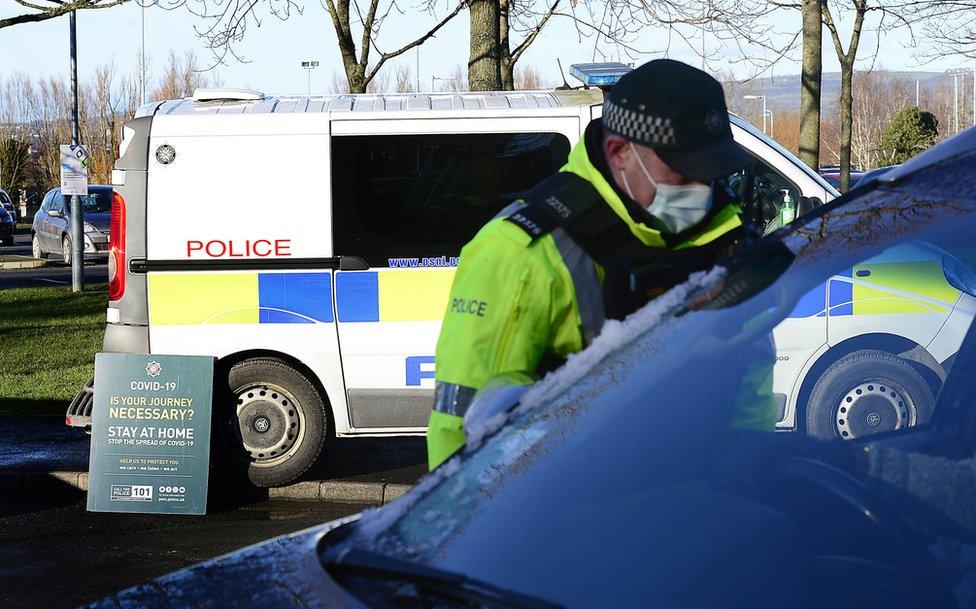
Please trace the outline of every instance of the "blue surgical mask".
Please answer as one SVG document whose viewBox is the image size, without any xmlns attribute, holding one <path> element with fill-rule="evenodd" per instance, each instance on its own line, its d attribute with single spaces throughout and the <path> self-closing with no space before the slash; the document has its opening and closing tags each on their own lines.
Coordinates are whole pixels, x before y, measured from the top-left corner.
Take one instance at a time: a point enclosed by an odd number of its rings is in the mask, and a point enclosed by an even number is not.
<svg viewBox="0 0 976 609">
<path fill-rule="evenodd" d="M 712 190 L 710 186 L 698 183 L 679 185 L 660 184 L 655 181 L 643 162 L 632 142 L 628 142 L 632 152 L 636 158 L 639 166 L 647 179 L 656 188 L 656 194 L 647 209 L 649 213 L 660 221 L 670 233 L 678 233 L 695 225 L 707 215 L 712 205 Z M 621 176 L 628 194 L 634 198 L 625 173 L 621 171 Z"/>
</svg>

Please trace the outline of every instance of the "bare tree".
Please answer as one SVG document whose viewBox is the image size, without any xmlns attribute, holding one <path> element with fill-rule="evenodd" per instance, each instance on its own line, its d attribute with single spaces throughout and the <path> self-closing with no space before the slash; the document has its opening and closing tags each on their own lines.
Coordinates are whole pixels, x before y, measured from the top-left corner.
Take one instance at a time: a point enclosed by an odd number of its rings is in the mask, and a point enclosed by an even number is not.
<svg viewBox="0 0 976 609">
<path fill-rule="evenodd" d="M 802 161 L 814 170 L 818 170 L 820 157 L 820 139 L 822 72 L 822 43 L 821 0 L 803 0 L 801 5 L 802 25 L 801 97 L 799 131 L 799 156 Z"/>
<path fill-rule="evenodd" d="M 72 98 L 66 80 L 50 77 L 33 79 L 24 73 L 14 73 L 0 80 L 0 156 L 4 161 L 4 185 L 28 194 L 35 202 L 37 196 L 57 184 L 60 172 L 60 145 L 71 141 L 71 114 Z M 121 126 L 133 116 L 141 99 L 139 72 L 135 70 L 127 74 L 119 73 L 112 61 L 95 67 L 92 76 L 79 83 L 79 128 L 82 143 L 87 144 L 91 155 L 90 176 L 92 183 L 107 183 L 117 154 Z M 171 63 L 154 89 L 165 97 L 178 97 L 192 90 L 195 86 L 215 81 L 215 74 L 203 75 L 193 71 L 192 55 L 188 54 L 182 59 L 174 53 L 171 57 Z"/>
<path fill-rule="evenodd" d="M 470 30 L 469 45 L 468 80 L 472 89 L 478 91 L 502 90 L 501 63 L 501 38 L 500 27 L 501 13 L 500 0 L 469 0 L 468 6 Z"/>
<path fill-rule="evenodd" d="M 825 0 L 770 0 L 770 4 L 782 8 L 801 10 L 803 17 L 804 53 L 804 67 L 802 79 L 801 158 L 813 167 L 819 162 L 818 141 L 823 142 L 825 138 L 816 138 L 816 125 L 820 123 L 818 99 L 822 69 L 819 65 L 821 28 L 813 24 L 814 4 L 820 7 L 820 19 L 830 34 L 831 41 L 841 68 L 839 163 L 841 167 L 841 190 L 847 190 L 850 185 L 850 167 L 854 68 L 867 18 L 871 13 L 879 15 L 871 30 L 876 34 L 877 46 L 885 33 L 897 28 L 907 28 L 912 35 L 914 26 L 935 2 L 924 0 L 838 0 L 834 2 Z M 842 14 L 852 19 L 852 34 L 846 45 L 840 38 L 837 20 Z M 874 47 L 873 57 L 877 57 L 879 46 Z"/>
<path fill-rule="evenodd" d="M 394 84 L 393 91 L 397 93 L 408 93 L 417 91 L 417 84 L 416 79 L 408 65 L 397 65 L 394 70 Z"/>
<path fill-rule="evenodd" d="M 856 59 L 865 17 L 869 11 L 880 9 L 869 5 L 869 0 L 851 0 L 854 16 L 851 37 L 845 50 L 828 2 L 823 2 L 822 7 L 823 21 L 830 33 L 836 55 L 841 68 L 840 108 L 841 116 L 841 140 L 839 160 L 840 170 L 840 190 L 845 193 L 850 187 L 851 147 L 853 112 L 853 87 L 854 65 Z"/>
<path fill-rule="evenodd" d="M 542 73 L 538 69 L 530 65 L 528 66 L 520 67 L 515 70 L 515 78 L 514 82 L 516 90 L 540 90 L 546 88 L 548 84 Z"/>
<path fill-rule="evenodd" d="M 469 61 L 467 79 L 473 90 L 511 90 L 515 88 L 515 74 L 516 64 L 532 44 L 537 40 L 543 29 L 557 12 L 562 0 L 520 0 L 472 0 L 469 10 L 470 26 Z M 519 42 L 513 40 L 516 34 L 522 36 Z M 574 5 L 579 0 L 570 0 Z"/>
<path fill-rule="evenodd" d="M 886 71 L 878 70 L 856 74 L 854 78 L 854 87 L 858 92 L 852 107 L 851 156 L 852 162 L 862 169 L 873 168 L 890 163 L 880 148 L 882 134 L 894 114 L 903 108 L 914 104 L 914 97 L 905 82 L 895 79 Z M 884 99 L 884 103 L 877 102 Z"/>
<path fill-rule="evenodd" d="M 109 8 L 123 4 L 129 0 L 12 0 L 12 2 L 22 8 L 25 12 L 13 16 L 0 19 L 0 28 L 26 23 L 37 22 L 59 17 L 76 10 L 88 10 Z"/>
<path fill-rule="evenodd" d="M 525 52 L 539 36 L 542 30 L 555 14 L 562 0 L 544 0 L 545 3 L 539 11 L 531 0 L 499 0 L 499 67 L 502 89 L 507 90 L 517 89 L 515 74 L 516 64 Z M 513 45 L 512 38 L 513 33 L 519 33 L 522 37 L 521 41 Z"/>
<path fill-rule="evenodd" d="M 344 74 L 334 70 L 331 75 L 330 82 L 327 88 L 327 92 L 331 94 L 349 94 L 349 88 L 348 81 L 345 79 Z"/>
<path fill-rule="evenodd" d="M 361 6 L 360 0 L 320 0 L 328 13 L 334 29 L 348 88 L 352 93 L 363 93 L 387 62 L 422 44 L 434 36 L 466 7 L 468 0 L 450 0 L 449 11 L 411 41 L 393 50 L 382 50 L 378 42 L 381 28 L 392 15 L 403 13 L 395 0 L 368 0 L 367 6 Z M 245 62 L 234 46 L 243 40 L 250 25 L 260 26 L 265 16 L 285 21 L 295 14 L 301 15 L 305 8 L 302 0 L 155 0 L 156 4 L 169 10 L 185 7 L 206 23 L 197 28 L 197 34 L 205 40 L 217 63 L 223 63 L 229 56 Z M 428 10 L 432 16 L 437 16 L 433 2 Z"/>
<path fill-rule="evenodd" d="M 948 55 L 953 55 L 976 58 L 976 22 L 973 17 L 976 12 L 976 0 L 948 0 L 927 8 L 925 12 L 925 23 L 923 31 L 932 48 L 929 57 L 933 58 Z"/>
<path fill-rule="evenodd" d="M 220 81 L 217 75 L 201 67 L 193 51 L 185 51 L 182 56 L 171 50 L 157 85 L 149 94 L 149 98 L 154 100 L 177 99 L 191 95 L 196 88 L 218 85 Z"/>
</svg>

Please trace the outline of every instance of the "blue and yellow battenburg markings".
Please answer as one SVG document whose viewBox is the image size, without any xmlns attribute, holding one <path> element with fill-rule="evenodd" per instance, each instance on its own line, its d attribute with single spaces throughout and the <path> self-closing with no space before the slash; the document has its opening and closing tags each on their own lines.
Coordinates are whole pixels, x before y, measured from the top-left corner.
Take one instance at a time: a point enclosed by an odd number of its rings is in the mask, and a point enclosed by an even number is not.
<svg viewBox="0 0 976 609">
<path fill-rule="evenodd" d="M 850 316 L 885 314 L 914 314 L 931 313 L 946 314 L 961 294 L 946 281 L 939 262 L 930 260 L 900 262 L 874 262 L 857 265 L 831 277 L 828 291 L 828 282 L 819 284 L 800 299 L 789 317 L 794 318 Z"/>
<path fill-rule="evenodd" d="M 333 307 L 332 275 L 328 273 L 159 273 L 149 275 L 149 295 L 150 323 L 164 325 L 312 323 L 333 323 L 337 312 L 339 322 L 438 321 L 443 318 L 455 269 L 391 270 L 335 273 L 335 307 Z"/>
</svg>

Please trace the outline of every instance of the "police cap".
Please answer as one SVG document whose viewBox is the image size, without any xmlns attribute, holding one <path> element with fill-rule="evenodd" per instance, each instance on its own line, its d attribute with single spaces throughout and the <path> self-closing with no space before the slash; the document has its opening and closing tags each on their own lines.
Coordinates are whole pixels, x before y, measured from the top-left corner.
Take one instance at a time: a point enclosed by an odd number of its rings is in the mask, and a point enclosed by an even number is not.
<svg viewBox="0 0 976 609">
<path fill-rule="evenodd" d="M 684 176 L 697 181 L 710 182 L 754 164 L 754 160 L 733 138 L 722 85 L 705 72 L 678 61 L 667 59 L 657 59 L 646 63 L 624 75 L 610 92 L 603 106 L 602 122 L 605 130 L 652 149 L 671 168 Z"/>
</svg>

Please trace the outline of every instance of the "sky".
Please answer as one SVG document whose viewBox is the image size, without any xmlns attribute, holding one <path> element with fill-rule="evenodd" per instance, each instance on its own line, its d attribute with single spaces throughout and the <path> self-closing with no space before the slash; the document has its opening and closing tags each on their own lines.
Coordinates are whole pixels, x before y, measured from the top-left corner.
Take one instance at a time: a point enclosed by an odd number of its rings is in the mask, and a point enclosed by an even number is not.
<svg viewBox="0 0 976 609">
<path fill-rule="evenodd" d="M 305 3 L 303 14 L 294 13 L 286 22 L 266 15 L 259 28 L 252 24 L 243 41 L 234 47 L 248 62 L 243 64 L 232 59 L 216 69 L 224 85 L 256 89 L 268 94 L 306 93 L 310 75 L 312 92 L 326 92 L 335 72 L 341 76 L 341 63 L 331 20 L 319 0 L 297 0 Z M 194 31 L 204 23 L 185 8 L 166 10 L 156 7 L 143 9 L 134 2 L 109 9 L 80 11 L 77 17 L 79 73 L 82 80 L 91 74 L 96 66 L 112 60 L 122 73 L 136 69 L 142 37 L 141 18 L 145 14 L 145 44 L 150 60 L 150 79 L 154 68 L 157 74 L 170 50 L 194 52 L 202 63 L 211 61 L 212 54 Z M 18 70 L 33 75 L 67 76 L 69 68 L 68 49 L 68 17 L 0 29 L 0 79 Z M 573 25 L 566 21 L 552 21 L 521 61 L 540 70 L 549 81 L 558 81 L 557 57 L 566 70 L 571 63 L 594 61 L 594 39 L 579 39 Z M 421 90 L 430 90 L 432 77 L 446 77 L 459 65 L 467 64 L 468 17 L 464 12 L 419 50 Z M 922 69 L 936 71 L 965 66 L 971 68 L 973 63 L 945 57 L 924 65 L 918 58 L 919 50 L 908 47 L 909 37 L 904 33 L 889 33 L 882 38 L 877 66 L 894 70 Z M 426 12 L 401 3 L 406 12 L 391 14 L 378 40 L 381 48 L 389 51 L 427 29 L 434 20 Z M 621 59 L 639 63 L 663 55 L 668 41 L 667 30 L 646 28 L 633 46 L 647 52 L 639 57 Z M 736 64 L 740 51 L 736 48 L 719 48 L 719 41 L 705 37 L 706 48 L 727 58 L 712 62 L 710 68 L 731 70 L 738 79 L 752 75 L 740 64 Z M 788 10 L 771 22 L 777 31 L 787 33 L 799 29 L 799 12 Z M 669 57 L 700 65 L 701 59 L 681 42 L 673 44 L 667 52 Z M 824 69 L 831 72 L 839 69 L 828 33 L 824 33 Z M 800 65 L 795 61 L 783 61 L 774 68 L 775 75 L 798 74 Z M 872 55 L 877 41 L 871 33 L 862 37 L 860 57 Z M 0 0 L 0 18 L 18 14 L 20 8 L 11 0 Z M 300 66 L 302 60 L 319 60 L 320 66 L 309 74 Z M 418 54 L 412 50 L 402 60 L 415 70 Z M 843 39 L 849 38 L 849 24 L 841 24 Z M 605 43 L 600 49 L 615 55 L 614 49 Z"/>
</svg>

